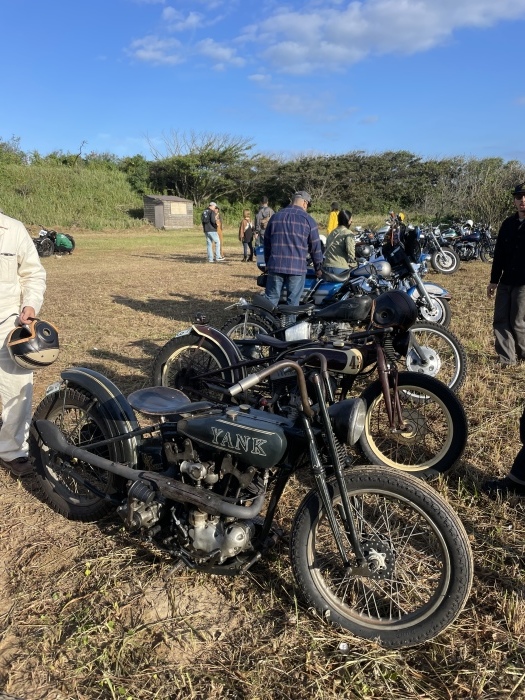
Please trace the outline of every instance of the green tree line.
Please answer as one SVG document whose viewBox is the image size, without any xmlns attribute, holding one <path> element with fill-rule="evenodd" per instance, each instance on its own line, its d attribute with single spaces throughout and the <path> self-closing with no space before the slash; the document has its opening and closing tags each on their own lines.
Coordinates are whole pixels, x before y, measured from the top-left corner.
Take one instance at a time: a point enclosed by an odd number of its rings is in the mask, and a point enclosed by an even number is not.
<svg viewBox="0 0 525 700">
<path fill-rule="evenodd" d="M 306 189 L 314 199 L 313 214 L 325 215 L 334 201 L 358 214 L 370 213 L 383 214 L 392 209 L 410 212 L 421 220 L 439 222 L 451 219 L 469 218 L 496 226 L 511 209 L 510 192 L 514 185 L 525 180 L 525 165 L 517 160 L 505 161 L 501 158 L 480 159 L 461 156 L 438 159 L 426 159 L 407 151 L 388 151 L 380 153 L 367 153 L 358 150 L 336 155 L 305 154 L 288 157 L 257 153 L 251 140 L 229 135 L 170 132 L 160 146 L 150 144 L 151 159 L 140 154 L 120 158 L 110 153 L 85 152 L 83 143 L 78 153 L 52 152 L 46 155 L 21 150 L 19 138 L 0 139 L 0 171 L 19 178 L 19 195 L 30 196 L 28 184 L 40 175 L 61 172 L 69 176 L 74 188 L 74 173 L 92 176 L 91 204 L 97 207 L 96 184 L 106 176 L 129 187 L 129 196 L 120 188 L 119 212 L 136 216 L 144 194 L 166 194 L 191 199 L 197 212 L 212 200 L 219 202 L 227 218 L 238 219 L 243 207 L 255 208 L 262 196 L 267 196 L 275 209 L 288 204 L 294 191 Z M 0 178 L 0 198 L 3 192 Z"/>
</svg>

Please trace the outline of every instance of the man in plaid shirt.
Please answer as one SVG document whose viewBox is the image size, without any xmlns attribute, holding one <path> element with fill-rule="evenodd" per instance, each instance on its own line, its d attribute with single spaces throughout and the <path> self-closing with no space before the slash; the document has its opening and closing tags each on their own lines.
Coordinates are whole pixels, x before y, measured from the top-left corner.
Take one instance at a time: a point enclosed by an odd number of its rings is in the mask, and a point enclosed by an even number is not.
<svg viewBox="0 0 525 700">
<path fill-rule="evenodd" d="M 268 276 L 264 293 L 273 304 L 278 304 L 283 288 L 287 289 L 287 303 L 295 307 L 299 304 L 305 281 L 307 255 L 311 256 L 318 278 L 322 275 L 322 265 L 323 257 L 317 224 L 306 211 L 312 199 L 306 191 L 300 191 L 294 194 L 292 204 L 275 213 L 269 220 L 264 237 L 264 255 Z"/>
</svg>

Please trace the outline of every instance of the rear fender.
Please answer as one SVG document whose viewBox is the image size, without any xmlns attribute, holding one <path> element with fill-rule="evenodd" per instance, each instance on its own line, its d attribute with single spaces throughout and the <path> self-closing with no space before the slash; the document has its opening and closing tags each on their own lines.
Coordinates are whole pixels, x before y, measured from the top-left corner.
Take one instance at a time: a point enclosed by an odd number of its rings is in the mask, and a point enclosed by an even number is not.
<svg viewBox="0 0 525 700">
<path fill-rule="evenodd" d="M 74 367 L 64 370 L 61 374 L 62 379 L 72 388 L 76 387 L 89 393 L 97 400 L 99 409 L 113 437 L 120 435 L 124 436 L 139 428 L 136 416 L 126 398 L 112 381 L 98 372 L 85 367 Z M 119 462 L 128 462 L 132 466 L 137 464 L 137 439 L 133 437 L 116 444 Z"/>
</svg>

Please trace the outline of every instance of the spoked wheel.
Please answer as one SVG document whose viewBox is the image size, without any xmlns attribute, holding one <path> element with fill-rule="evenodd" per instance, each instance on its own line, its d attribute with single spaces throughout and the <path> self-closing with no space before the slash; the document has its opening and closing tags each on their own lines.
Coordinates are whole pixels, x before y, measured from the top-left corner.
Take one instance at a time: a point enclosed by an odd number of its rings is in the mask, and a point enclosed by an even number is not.
<svg viewBox="0 0 525 700">
<path fill-rule="evenodd" d="M 418 319 L 424 321 L 436 323 L 445 327 L 448 328 L 451 318 L 451 312 L 449 303 L 446 299 L 439 297 L 431 297 L 432 305 L 432 309 L 428 309 L 426 306 L 418 305 Z"/>
<path fill-rule="evenodd" d="M 452 274 L 458 270 L 460 262 L 459 257 L 451 248 L 441 248 L 443 249 L 434 252 L 431 257 L 431 265 L 436 271 L 445 274 Z"/>
<path fill-rule="evenodd" d="M 465 351 L 458 338 L 451 332 L 439 324 L 418 322 L 410 328 L 411 341 L 405 360 L 407 370 L 437 378 L 448 386 L 452 391 L 457 392 L 463 384 L 467 374 L 467 359 Z"/>
<path fill-rule="evenodd" d="M 378 467 L 356 467 L 348 471 L 345 480 L 358 539 L 365 555 L 366 567 L 359 568 L 343 524 L 338 517 L 339 529 L 351 567 L 344 565 L 319 496 L 315 490 L 307 494 L 296 515 L 291 536 L 291 556 L 294 573 L 305 598 L 326 620 L 349 630 L 358 637 L 377 640 L 385 647 L 398 648 L 422 643 L 436 636 L 454 621 L 464 606 L 472 584 L 473 562 L 467 535 L 459 518 L 435 490 L 410 475 Z M 337 484 L 331 480 L 329 488 L 335 510 L 341 516 L 341 498 Z"/>
<path fill-rule="evenodd" d="M 154 360 L 153 371 L 153 381 L 156 386 L 166 386 L 181 390 L 192 400 L 202 400 L 219 401 L 224 400 L 226 394 L 220 389 L 229 387 L 236 381 L 233 371 L 229 369 L 228 361 L 214 344 L 195 334 L 191 334 L 173 338 L 161 348 Z"/>
<path fill-rule="evenodd" d="M 49 238 L 44 238 L 38 246 L 38 252 L 41 257 L 48 257 L 54 254 L 54 241 Z"/>
<path fill-rule="evenodd" d="M 235 342 L 244 340 L 249 341 L 253 341 L 258 334 L 272 334 L 277 329 L 269 321 L 255 314 L 250 314 L 247 320 L 244 314 L 228 320 L 220 330 Z M 254 359 L 267 357 L 269 353 L 269 348 L 262 345 L 252 344 L 251 342 L 247 344 L 237 343 L 242 354 L 248 359 Z"/>
<path fill-rule="evenodd" d="M 111 473 L 77 460 L 66 461 L 63 457 L 44 445 L 32 433 L 31 438 L 31 452 L 35 458 L 37 476 L 46 498 L 53 508 L 66 517 L 76 520 L 87 521 L 97 519 L 116 506 L 104 497 L 115 492 L 117 477 Z M 111 429 L 93 397 L 83 392 L 67 388 L 46 397 L 35 410 L 34 420 L 45 419 L 55 423 L 70 443 L 113 461 L 119 461 L 118 447 L 114 445 L 106 445 L 90 450 L 90 444 L 97 443 L 112 437 Z M 93 486 L 93 490 L 85 486 L 86 482 Z"/>
<path fill-rule="evenodd" d="M 367 407 L 364 430 L 358 442 L 359 448 L 370 463 L 393 467 L 426 478 L 448 471 L 460 457 L 466 445 L 468 430 L 467 419 L 461 403 L 452 391 L 441 382 L 429 376 L 408 372 L 400 372 L 398 376 L 398 393 L 404 425 L 392 431 L 390 424 L 380 382 L 376 381 L 369 385 L 361 395 Z M 389 402 L 394 390 L 390 389 Z"/>
</svg>

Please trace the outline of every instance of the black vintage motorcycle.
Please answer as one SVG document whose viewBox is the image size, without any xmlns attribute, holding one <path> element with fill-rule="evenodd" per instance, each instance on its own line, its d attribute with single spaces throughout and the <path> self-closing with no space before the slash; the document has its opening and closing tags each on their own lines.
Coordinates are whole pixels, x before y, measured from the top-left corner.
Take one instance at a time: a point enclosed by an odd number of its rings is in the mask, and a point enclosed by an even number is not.
<svg viewBox="0 0 525 700">
<path fill-rule="evenodd" d="M 32 239 L 40 257 L 48 257 L 54 254 L 59 255 L 72 254 L 75 248 L 75 239 L 69 234 L 60 233 L 52 229 L 42 227 L 37 238 Z"/>
<path fill-rule="evenodd" d="M 430 263 L 435 271 L 445 274 L 452 274 L 459 269 L 460 260 L 459 256 L 447 240 L 441 234 L 440 228 L 429 225 L 421 228 L 421 235 L 422 252 L 430 255 Z"/>
<path fill-rule="evenodd" d="M 390 468 L 353 466 L 343 445 L 355 443 L 363 427 L 365 409 L 360 398 L 331 403 L 331 387 L 323 355 L 313 357 L 320 368 L 305 371 L 298 362 L 285 360 L 244 378 L 229 390 L 230 396 L 241 395 L 263 380 L 292 372 L 300 395 L 294 418 L 270 413 L 243 404 L 233 405 L 191 400 L 181 392 L 164 387 L 137 390 L 126 399 L 105 376 L 85 368 L 72 368 L 62 373 L 62 382 L 52 388 L 35 412 L 31 441 L 38 478 L 51 507 L 71 519 L 92 520 L 114 509 L 128 530 L 165 550 L 180 565 L 215 574 L 242 574 L 252 567 L 280 537 L 274 521 L 278 505 L 291 476 L 300 469 L 313 486 L 297 507 L 290 534 L 290 559 L 301 598 L 325 620 L 363 638 L 376 640 L 386 647 L 397 648 L 422 643 L 443 631 L 461 613 L 472 583 L 473 561 L 467 535 L 457 515 L 434 489 L 414 477 Z M 148 423 L 141 426 L 137 413 Z"/>
<path fill-rule="evenodd" d="M 222 400 L 230 385 L 243 379 L 249 369 L 270 365 L 283 359 L 308 362 L 310 355 L 321 355 L 327 358 L 331 381 L 338 398 L 343 399 L 353 392 L 356 381 L 370 378 L 376 371 L 379 378 L 358 391 L 366 406 L 365 427 L 356 446 L 370 463 L 386 465 L 427 477 L 448 471 L 460 457 L 466 444 L 468 430 L 466 417 L 460 401 L 445 384 L 431 376 L 414 372 L 397 372 L 397 364 L 400 354 L 406 356 L 411 338 L 407 330 L 413 325 L 418 310 L 406 295 L 400 292 L 389 292 L 377 298 L 373 318 L 375 326 L 342 338 L 315 340 L 282 340 L 264 335 L 234 342 L 223 333 L 209 325 L 198 323 L 176 335 L 159 350 L 153 365 L 153 384 L 180 389 L 194 399 Z M 297 391 L 295 377 L 285 372 L 271 376 L 242 398 L 245 403 L 281 415 L 291 415 L 297 411 Z"/>
</svg>

